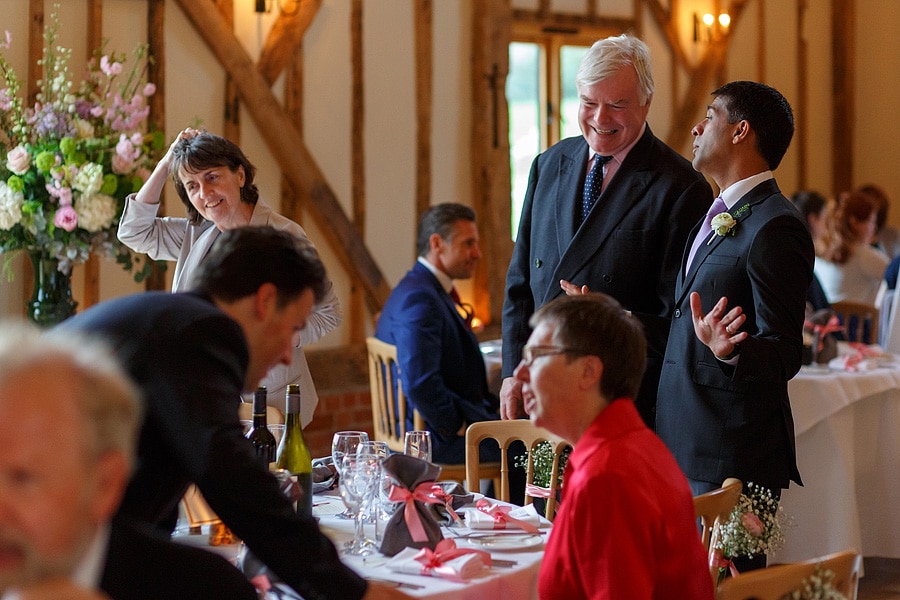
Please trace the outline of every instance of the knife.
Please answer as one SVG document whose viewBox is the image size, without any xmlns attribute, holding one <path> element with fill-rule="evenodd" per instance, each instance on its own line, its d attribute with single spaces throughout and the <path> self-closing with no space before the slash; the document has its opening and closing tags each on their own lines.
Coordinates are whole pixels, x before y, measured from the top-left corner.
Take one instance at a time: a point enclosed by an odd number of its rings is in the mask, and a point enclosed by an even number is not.
<svg viewBox="0 0 900 600">
<path fill-rule="evenodd" d="M 391 587 L 398 588 L 403 588 L 415 590 L 422 589 L 425 587 L 422 585 L 415 584 L 399 581 L 376 578 L 368 577 L 366 579 L 371 582 L 380 583 Z"/>
</svg>

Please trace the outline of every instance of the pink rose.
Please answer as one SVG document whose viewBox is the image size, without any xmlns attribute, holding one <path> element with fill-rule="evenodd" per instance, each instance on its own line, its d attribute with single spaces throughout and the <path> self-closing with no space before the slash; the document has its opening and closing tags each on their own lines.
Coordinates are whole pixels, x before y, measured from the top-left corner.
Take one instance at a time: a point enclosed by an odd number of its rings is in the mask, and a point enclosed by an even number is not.
<svg viewBox="0 0 900 600">
<path fill-rule="evenodd" d="M 7 168 L 15 174 L 18 175 L 23 175 L 29 170 L 31 163 L 31 156 L 23 145 L 19 145 L 7 153 Z"/>
<path fill-rule="evenodd" d="M 752 537 L 758 537 L 763 534 L 764 527 L 758 516 L 748 511 L 741 516 L 741 522 L 744 527 Z"/>
<path fill-rule="evenodd" d="M 153 95 L 156 91 L 156 85 L 151 82 L 146 84 L 142 92 L 144 96 L 148 97 Z"/>
<path fill-rule="evenodd" d="M 77 225 L 78 217 L 76 212 L 72 206 L 62 206 L 56 213 L 54 219 L 54 225 L 63 229 L 68 232 L 73 231 Z"/>
</svg>

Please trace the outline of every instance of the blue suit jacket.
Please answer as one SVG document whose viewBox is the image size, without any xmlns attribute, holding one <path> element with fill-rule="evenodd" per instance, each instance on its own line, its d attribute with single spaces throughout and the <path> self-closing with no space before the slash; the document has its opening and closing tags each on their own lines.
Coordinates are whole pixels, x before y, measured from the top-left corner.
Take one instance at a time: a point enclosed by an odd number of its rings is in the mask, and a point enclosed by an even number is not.
<svg viewBox="0 0 900 600">
<path fill-rule="evenodd" d="M 686 475 L 692 479 L 719 484 L 727 477 L 735 477 L 773 489 L 788 487 L 790 480 L 801 483 L 796 463 L 794 428 L 786 384 L 800 370 L 806 293 L 812 277 L 814 252 L 810 234 L 795 207 L 782 195 L 773 179 L 758 185 L 738 201 L 729 212 L 737 219 L 734 235 L 714 236 L 711 243 L 701 245 L 686 276 L 682 267 L 677 286 L 671 330 L 660 382 L 657 409 L 657 432 L 670 449 Z M 728 309 L 740 305 L 747 319 L 740 329 L 750 334 L 741 344 L 739 359 L 734 367 L 717 360 L 694 332 L 688 295 L 699 292 L 703 310 L 708 312 L 722 296 L 728 297 Z"/>
<path fill-rule="evenodd" d="M 535 309 L 563 294 L 559 282 L 561 278 L 613 297 L 642 321 L 648 342 L 648 359 L 646 372 L 635 404 L 647 424 L 652 427 L 657 384 L 668 333 L 679 264 L 690 230 L 712 203 L 712 189 L 690 163 L 654 136 L 648 126 L 610 181 L 588 218 L 579 226 L 575 211 L 580 215 L 581 197 L 587 168 L 588 148 L 583 136 L 564 139 L 533 160 L 517 239 L 507 274 L 505 302 L 503 308 L 503 377 L 511 376 L 531 330 L 528 321 Z"/>
<path fill-rule="evenodd" d="M 401 382 L 411 404 L 422 415 L 433 438 L 433 457 L 436 462 L 459 464 L 465 462 L 464 437 L 456 435 L 464 423 L 498 419 L 498 401 L 488 390 L 485 367 L 477 340 L 456 309 L 454 302 L 429 270 L 417 262 L 393 290 L 380 315 L 375 334 L 378 339 L 397 346 Z"/>
</svg>

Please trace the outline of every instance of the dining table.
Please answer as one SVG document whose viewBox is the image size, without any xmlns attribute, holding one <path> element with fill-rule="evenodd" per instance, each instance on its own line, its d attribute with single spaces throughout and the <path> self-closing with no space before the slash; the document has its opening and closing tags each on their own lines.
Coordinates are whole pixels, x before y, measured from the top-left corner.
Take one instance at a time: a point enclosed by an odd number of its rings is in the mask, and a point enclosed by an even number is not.
<svg viewBox="0 0 900 600">
<path fill-rule="evenodd" d="M 493 530 L 471 529 L 465 526 L 467 512 L 475 509 L 473 504 L 459 508 L 461 522 L 453 526 L 441 525 L 441 532 L 445 539 L 452 539 L 458 548 L 467 548 L 486 551 L 490 554 L 493 564 L 464 581 L 456 581 L 435 576 L 397 572 L 390 569 L 389 558 L 378 552 L 365 556 L 353 556 L 342 553 L 341 560 L 366 579 L 398 588 L 409 596 L 434 600 L 520 600 L 537 599 L 537 581 L 545 544 L 551 529 L 550 522 L 542 518 L 538 534 L 531 534 L 518 530 Z M 353 538 L 353 520 L 339 516 L 346 506 L 334 491 L 314 495 L 313 514 L 318 520 L 320 529 L 339 549 Z M 205 548 L 218 553 L 236 564 L 241 550 L 241 543 L 209 546 L 209 525 L 205 525 L 191 533 L 186 523 L 180 521 L 173 537 L 175 541 Z M 368 537 L 375 539 L 374 524 L 366 524 L 365 529 Z"/>
<path fill-rule="evenodd" d="M 795 484 L 782 492 L 781 504 L 785 518 L 784 546 L 771 557 L 777 562 L 798 561 L 852 548 L 867 556 L 900 558 L 900 530 L 895 521 L 900 505 L 900 362 L 899 356 L 886 355 L 865 365 L 870 368 L 854 371 L 817 365 L 803 367 L 788 386 L 794 421 L 798 467 L 803 483 L 802 487 Z"/>
</svg>

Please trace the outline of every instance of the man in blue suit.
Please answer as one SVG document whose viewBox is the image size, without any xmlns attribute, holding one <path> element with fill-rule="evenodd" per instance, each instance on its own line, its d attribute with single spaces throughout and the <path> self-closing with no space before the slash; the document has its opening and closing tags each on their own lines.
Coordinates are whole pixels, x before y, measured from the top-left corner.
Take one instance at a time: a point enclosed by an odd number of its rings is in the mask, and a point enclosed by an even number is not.
<svg viewBox="0 0 900 600">
<path fill-rule="evenodd" d="M 433 460 L 439 463 L 459 464 L 465 462 L 465 428 L 472 422 L 499 419 L 499 401 L 488 389 L 485 367 L 477 340 L 470 327 L 471 309 L 460 304 L 453 285 L 454 280 L 471 278 L 481 254 L 474 210 L 463 205 L 448 203 L 432 207 L 421 216 L 417 236 L 418 261 L 393 290 L 378 320 L 375 335 L 378 339 L 397 346 L 401 382 L 412 405 L 424 418 L 428 430 L 432 432 Z M 482 460 L 500 460 L 496 445 L 493 450 L 481 449 Z"/>
</svg>

